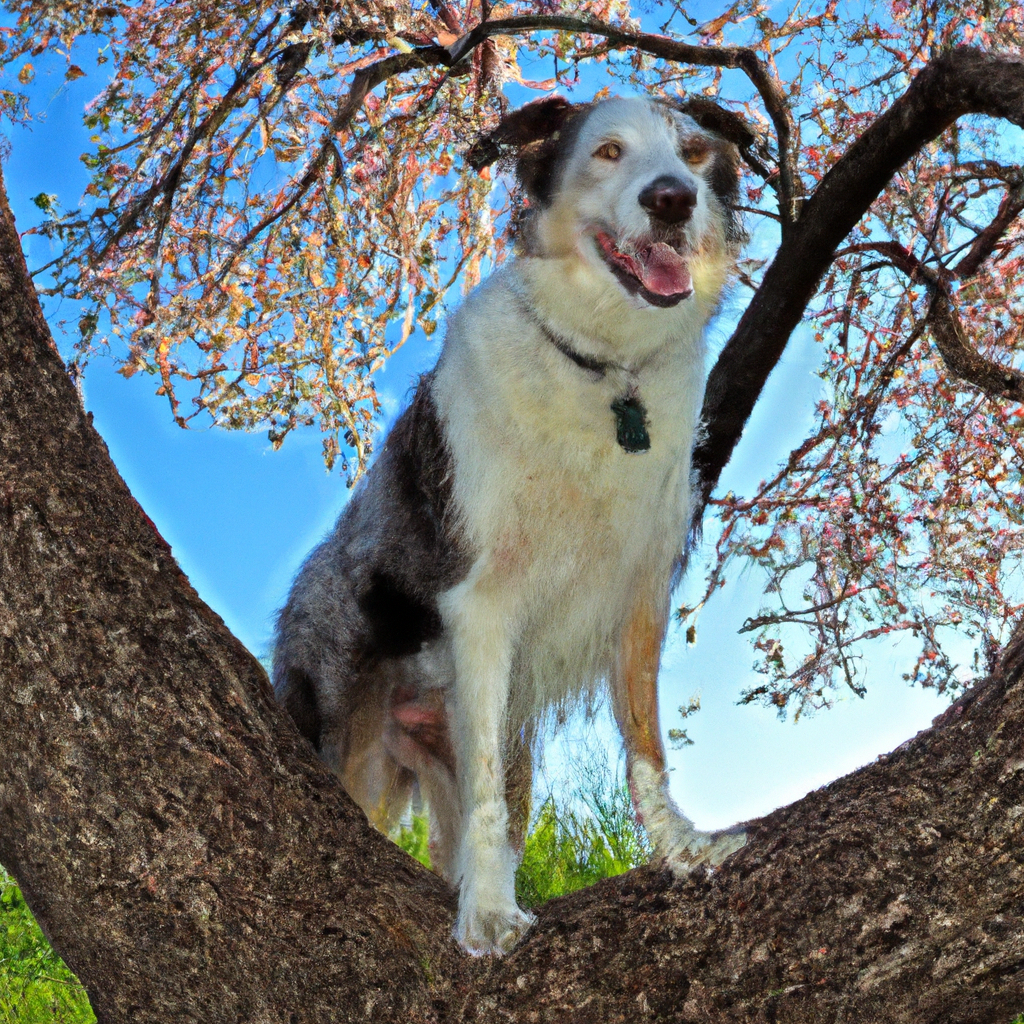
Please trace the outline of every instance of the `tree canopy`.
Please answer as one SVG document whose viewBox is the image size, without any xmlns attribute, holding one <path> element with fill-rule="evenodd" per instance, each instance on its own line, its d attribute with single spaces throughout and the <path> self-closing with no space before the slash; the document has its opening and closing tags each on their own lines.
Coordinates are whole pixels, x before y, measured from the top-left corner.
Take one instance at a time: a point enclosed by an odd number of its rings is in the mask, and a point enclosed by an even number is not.
<svg viewBox="0 0 1024 1024">
<path fill-rule="evenodd" d="M 1018 367 L 1024 276 L 1024 174 L 1019 165 L 1024 102 L 1020 3 L 828 3 L 822 11 L 742 0 L 710 17 L 686 4 L 595 0 L 574 4 L 369 0 L 358 5 L 259 1 L 224 6 L 193 0 L 109 4 L 6 0 L 17 21 L 3 36 L 3 110 L 16 121 L 35 116 L 21 92 L 47 50 L 63 55 L 67 79 L 95 75 L 97 96 L 85 114 L 94 146 L 83 158 L 92 176 L 80 209 L 66 210 L 40 195 L 58 255 L 45 270 L 47 292 L 81 301 L 75 345 L 79 361 L 109 347 L 126 373 L 152 372 L 180 424 L 204 417 L 226 427 L 266 430 L 277 445 L 297 426 L 320 427 L 326 461 L 355 476 L 370 458 L 377 401 L 373 375 L 394 348 L 433 332 L 455 287 L 468 288 L 508 253 L 507 219 L 521 199 L 504 175 L 474 172 L 463 158 L 473 138 L 493 127 L 508 105 L 555 88 L 584 99 L 603 89 L 711 99 L 747 122 L 741 209 L 750 235 L 729 305 L 739 322 L 711 373 L 705 409 L 707 432 L 696 453 L 708 560 L 705 598 L 680 613 L 687 623 L 739 565 L 753 561 L 766 573 L 766 607 L 749 622 L 765 679 L 745 696 L 797 711 L 827 703 L 837 682 L 861 690 L 857 659 L 869 640 L 905 632 L 920 641 L 912 678 L 943 689 L 962 680 L 965 636 L 985 667 L 1020 607 L 1023 377 Z M 821 390 L 808 437 L 749 494 L 720 493 L 715 487 L 768 376 L 800 321 L 808 323 L 821 352 Z"/>
</svg>

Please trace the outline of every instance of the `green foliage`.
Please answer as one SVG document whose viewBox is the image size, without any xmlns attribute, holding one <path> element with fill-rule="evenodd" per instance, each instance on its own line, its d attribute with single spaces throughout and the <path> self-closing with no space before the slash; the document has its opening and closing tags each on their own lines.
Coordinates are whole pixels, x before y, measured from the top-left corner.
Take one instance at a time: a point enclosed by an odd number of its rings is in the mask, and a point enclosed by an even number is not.
<svg viewBox="0 0 1024 1024">
<path fill-rule="evenodd" d="M 0 1024 L 95 1024 L 96 1019 L 90 1008 L 85 991 L 77 979 L 47 943 L 13 879 L 0 866 Z"/>
<path fill-rule="evenodd" d="M 35 206 L 45 213 L 49 214 L 54 212 L 57 208 L 57 195 L 46 193 L 40 193 L 30 199 Z"/>
<path fill-rule="evenodd" d="M 605 762 L 591 752 L 580 760 L 589 767 L 577 770 L 574 791 L 559 799 L 549 794 L 534 814 L 525 844 L 524 855 L 516 876 L 516 897 L 521 906 L 533 907 L 555 897 L 567 894 L 646 863 L 652 850 L 645 834 L 634 818 L 627 786 L 621 777 L 612 775 Z M 414 815 L 409 826 L 403 825 L 392 837 L 395 843 L 429 869 L 431 864 L 428 846 L 430 820 L 424 815 Z"/>
<path fill-rule="evenodd" d="M 651 855 L 648 840 L 632 816 L 628 789 L 621 783 L 614 788 L 606 791 L 591 790 L 560 804 L 552 794 L 541 804 L 526 841 L 523 859 L 516 876 L 516 899 L 525 907 L 533 907 L 549 899 L 572 892 L 646 863 Z"/>
<path fill-rule="evenodd" d="M 402 825 L 398 833 L 392 837 L 398 846 L 428 869 L 432 868 L 428 845 L 429 839 L 429 822 L 427 817 L 423 815 L 413 815 L 411 826 Z"/>
<path fill-rule="evenodd" d="M 567 746 L 571 751 L 568 785 L 560 782 L 559 797 L 550 791 L 533 816 L 522 859 L 516 878 L 516 896 L 522 907 L 532 907 L 552 898 L 572 892 L 646 863 L 650 859 L 651 848 L 645 832 L 636 822 L 628 789 L 622 770 L 613 770 L 604 750 L 587 735 L 567 737 Z"/>
</svg>

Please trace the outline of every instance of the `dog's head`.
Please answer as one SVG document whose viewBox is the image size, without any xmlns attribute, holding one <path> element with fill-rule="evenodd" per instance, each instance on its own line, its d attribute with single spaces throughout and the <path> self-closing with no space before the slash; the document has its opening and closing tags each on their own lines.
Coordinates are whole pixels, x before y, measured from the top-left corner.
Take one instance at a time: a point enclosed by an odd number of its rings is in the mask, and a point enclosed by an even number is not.
<svg viewBox="0 0 1024 1024">
<path fill-rule="evenodd" d="M 741 119 L 708 100 L 692 100 L 680 106 L 637 98 L 612 99 L 582 106 L 555 96 L 528 104 L 507 117 L 469 151 L 470 164 L 478 168 L 498 160 L 512 164 L 529 201 L 528 250 L 539 256 L 577 255 L 591 266 L 608 270 L 620 287 L 641 304 L 660 307 L 676 306 L 694 292 L 690 264 L 709 249 L 724 257 L 739 235 L 734 209 L 738 190 L 739 145 L 749 144 L 753 136 Z"/>
</svg>

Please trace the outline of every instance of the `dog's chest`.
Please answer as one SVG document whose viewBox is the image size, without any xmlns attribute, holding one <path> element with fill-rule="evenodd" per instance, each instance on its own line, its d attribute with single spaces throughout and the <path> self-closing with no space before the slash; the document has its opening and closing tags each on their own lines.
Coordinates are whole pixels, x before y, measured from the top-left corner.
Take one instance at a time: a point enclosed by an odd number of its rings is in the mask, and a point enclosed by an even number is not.
<svg viewBox="0 0 1024 1024">
<path fill-rule="evenodd" d="M 656 412 L 657 406 L 643 394 L 652 448 L 642 453 L 628 453 L 618 444 L 614 389 L 583 380 L 581 392 L 555 390 L 549 396 L 520 396 L 515 427 L 494 421 L 492 408 L 480 423 L 477 451 L 464 453 L 463 464 L 474 463 L 474 490 L 455 488 L 480 553 L 489 552 L 496 570 L 512 581 L 531 582 L 542 591 L 588 579 L 614 586 L 624 573 L 632 573 L 653 556 L 660 562 L 670 535 L 670 547 L 677 550 L 686 499 L 685 482 L 689 458 L 687 439 L 669 435 Z"/>
<path fill-rule="evenodd" d="M 634 372 L 613 366 L 601 375 L 576 364 L 530 324 L 515 320 L 513 304 L 479 315 L 471 304 L 453 327 L 436 380 L 436 394 L 453 460 L 455 503 L 481 574 L 501 588 L 509 610 L 531 637 L 537 659 L 556 665 L 574 659 L 583 673 L 599 667 L 603 651 L 619 628 L 637 589 L 665 589 L 686 530 L 690 452 L 703 379 L 696 339 L 689 354 L 682 346 Z M 641 408 L 650 442 L 649 450 L 631 453 L 620 444 L 620 423 L 613 405 L 628 396 Z"/>
</svg>

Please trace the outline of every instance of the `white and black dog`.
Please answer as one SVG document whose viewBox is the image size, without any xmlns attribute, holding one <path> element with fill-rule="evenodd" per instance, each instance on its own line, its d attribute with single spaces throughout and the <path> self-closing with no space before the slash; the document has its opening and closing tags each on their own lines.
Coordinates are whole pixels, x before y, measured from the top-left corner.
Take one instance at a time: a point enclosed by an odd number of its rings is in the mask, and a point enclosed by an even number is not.
<svg viewBox="0 0 1024 1024">
<path fill-rule="evenodd" d="M 388 830 L 406 809 L 416 780 L 430 808 L 433 863 L 461 891 L 455 937 L 472 953 L 501 953 L 511 948 L 533 920 L 515 904 L 514 873 L 529 813 L 533 744 L 543 715 L 606 687 L 624 740 L 634 805 L 657 851 L 679 873 L 718 862 L 744 844 L 741 832 L 698 833 L 669 797 L 657 707 L 659 661 L 689 520 L 690 465 L 704 382 L 703 328 L 715 310 L 735 254 L 738 151 L 721 133 L 707 128 L 709 104 L 691 103 L 689 112 L 645 99 L 614 99 L 582 106 L 551 97 L 517 110 L 469 153 L 476 166 L 511 155 L 528 200 L 516 257 L 474 291 L 451 318 L 439 363 L 427 374 L 328 538 L 305 561 L 278 621 L 273 671 L 276 695 L 373 823 Z"/>
</svg>

